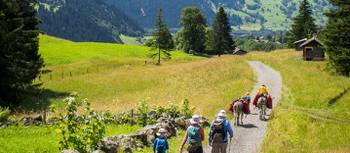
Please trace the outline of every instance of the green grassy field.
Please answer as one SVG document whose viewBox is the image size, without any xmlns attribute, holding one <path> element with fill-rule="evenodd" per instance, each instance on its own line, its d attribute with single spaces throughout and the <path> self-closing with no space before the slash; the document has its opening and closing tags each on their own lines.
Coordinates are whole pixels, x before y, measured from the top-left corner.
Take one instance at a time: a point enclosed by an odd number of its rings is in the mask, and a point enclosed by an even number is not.
<svg viewBox="0 0 350 153">
<path fill-rule="evenodd" d="M 62 109 L 64 105 L 62 101 L 67 95 L 76 91 L 81 98 L 88 98 L 94 110 L 118 112 L 127 111 L 135 107 L 138 102 L 143 99 L 149 99 L 150 105 L 161 105 L 165 106 L 171 103 L 179 104 L 185 98 L 189 99 L 190 105 L 196 108 L 194 112 L 212 119 L 220 109 L 226 108 L 228 103 L 234 98 L 238 97 L 251 90 L 255 82 L 255 78 L 244 57 L 234 56 L 224 56 L 220 58 L 207 58 L 190 55 L 180 51 L 172 51 L 173 58 L 159 66 L 154 65 L 147 56 L 149 48 L 141 46 L 111 44 L 105 43 L 78 43 L 41 35 L 40 40 L 40 52 L 46 64 L 45 69 L 52 71 L 35 81 L 42 82 L 42 87 L 47 90 L 39 97 L 27 99 L 23 104 L 22 108 L 37 109 L 41 106 L 44 108 L 50 105 L 54 105 Z M 43 152 L 48 151 L 57 152 L 59 136 L 49 127 L 11 127 L 0 130 L 0 152 Z M 111 126 L 107 135 L 114 135 L 122 133 L 129 133 L 134 131 L 139 127 L 130 127 Z M 180 131 L 179 136 L 171 139 L 170 144 L 174 150 L 178 150 L 181 142 L 183 131 Z"/>
<path fill-rule="evenodd" d="M 139 101 L 146 98 L 150 100 L 151 104 L 158 105 L 167 105 L 171 102 L 178 103 L 186 98 L 190 100 L 191 105 L 195 106 L 198 113 L 205 115 L 211 115 L 215 114 L 217 110 L 223 107 L 233 98 L 239 96 L 245 92 L 250 90 L 254 83 L 254 76 L 248 65 L 242 57 L 226 56 L 228 57 L 206 59 L 202 57 L 194 56 L 178 51 L 173 52 L 173 59 L 164 63 L 161 67 L 153 64 L 144 64 L 145 60 L 150 61 L 146 56 L 149 52 L 149 48 L 141 46 L 109 44 L 103 43 L 76 43 L 45 36 L 41 36 L 41 44 L 40 51 L 48 66 L 46 68 L 53 72 L 42 76 L 43 87 L 57 93 L 67 93 L 77 92 L 80 97 L 88 98 L 92 105 L 97 110 L 109 110 L 115 112 L 124 111 L 134 107 Z M 45 98 L 50 102 L 44 102 L 59 106 L 63 105 L 60 97 L 58 98 Z"/>
<path fill-rule="evenodd" d="M 17 127 L 12 126 L 4 129 L 0 129 L 0 153 L 19 153 L 30 152 L 41 153 L 46 152 L 55 153 L 59 152 L 58 145 L 59 140 L 61 136 L 54 131 L 54 127 L 46 126 L 35 126 L 25 127 L 21 126 Z M 140 128 L 139 126 L 115 125 L 108 125 L 106 131 L 106 136 L 110 136 L 122 134 L 128 134 L 132 133 L 136 131 Z"/>
<path fill-rule="evenodd" d="M 341 97 L 333 106 L 328 106 L 328 102 L 346 89 L 350 87 L 350 78 L 332 75 L 326 70 L 326 62 L 306 62 L 301 59 L 302 53 L 290 49 L 271 53 L 255 53 L 250 55 L 251 59 L 263 61 L 280 72 L 283 78 L 283 97 L 278 106 L 274 109 L 273 118 L 269 123 L 267 136 L 261 149 L 261 152 L 303 152 L 307 153 L 312 152 L 350 152 L 350 92 Z"/>
</svg>

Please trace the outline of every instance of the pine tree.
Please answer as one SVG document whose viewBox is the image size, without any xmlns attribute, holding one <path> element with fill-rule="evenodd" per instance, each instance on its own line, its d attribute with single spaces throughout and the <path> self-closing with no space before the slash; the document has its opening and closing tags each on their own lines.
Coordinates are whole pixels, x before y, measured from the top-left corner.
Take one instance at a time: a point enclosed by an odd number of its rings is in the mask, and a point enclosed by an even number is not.
<svg viewBox="0 0 350 153">
<path fill-rule="evenodd" d="M 43 61 L 38 51 L 38 38 L 39 32 L 37 27 L 39 22 L 36 16 L 36 12 L 34 8 L 35 1 L 31 0 L 0 0 L 0 75 L 0 101 L 3 101 L 1 105 L 13 105 L 20 101 L 24 94 L 28 92 L 33 86 L 32 81 L 40 74 L 40 70 L 43 66 Z"/>
<path fill-rule="evenodd" d="M 160 65 L 162 54 L 164 59 L 169 59 L 171 58 L 171 54 L 168 52 L 174 48 L 174 44 L 171 33 L 169 31 L 167 27 L 164 23 L 162 19 L 163 18 L 162 14 L 162 10 L 160 8 L 159 14 L 158 12 L 156 21 L 155 25 L 155 28 L 151 45 L 152 49 L 150 50 L 155 51 L 156 49 L 156 53 L 152 53 L 151 56 L 152 58 L 156 58 L 157 56 L 157 64 Z"/>
<path fill-rule="evenodd" d="M 199 52 L 203 52 L 205 50 L 206 34 L 206 19 L 198 8 L 194 7 L 187 7 L 182 10 L 181 20 L 180 18 L 180 23 L 182 27 L 178 33 L 177 36 L 177 46 L 182 47 L 178 49 L 181 49 L 187 52 L 187 53 L 191 51 Z"/>
<path fill-rule="evenodd" d="M 324 43 L 326 47 L 326 52 L 329 57 L 329 65 L 333 67 L 336 71 L 338 73 L 346 76 L 350 76 L 350 25 L 350 2 L 342 0 L 329 0 L 335 7 L 331 11 L 325 14 L 329 17 L 328 23 L 324 32 Z"/>
<path fill-rule="evenodd" d="M 217 54 L 219 56 L 226 52 L 229 52 L 233 50 L 234 48 L 234 43 L 233 39 L 231 35 L 231 27 L 229 23 L 229 19 L 228 19 L 227 15 L 224 10 L 223 7 L 220 7 L 219 11 L 217 12 L 215 20 L 213 26 L 213 33 L 214 31 L 213 38 L 214 42 L 213 49 Z"/>
<path fill-rule="evenodd" d="M 317 33 L 317 27 L 315 23 L 315 20 L 312 15 L 312 11 L 310 3 L 309 4 L 308 0 L 303 0 L 300 5 L 299 9 L 299 13 L 293 20 L 292 28 L 287 34 L 288 42 L 288 46 L 291 47 L 297 48 L 298 47 L 294 45 L 294 42 L 300 40 L 300 39 L 309 38 L 313 36 L 313 34 Z"/>
</svg>

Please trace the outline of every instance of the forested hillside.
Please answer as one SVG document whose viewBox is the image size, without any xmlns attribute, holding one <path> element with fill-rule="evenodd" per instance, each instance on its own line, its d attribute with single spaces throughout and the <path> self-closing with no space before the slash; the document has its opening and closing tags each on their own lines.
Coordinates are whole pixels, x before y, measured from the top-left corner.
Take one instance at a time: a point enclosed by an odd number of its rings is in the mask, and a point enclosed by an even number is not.
<svg viewBox="0 0 350 153">
<path fill-rule="evenodd" d="M 179 20 L 181 9 L 186 6 L 198 6 L 206 16 L 210 25 L 213 22 L 215 11 L 216 13 L 220 6 L 224 6 L 228 13 L 232 24 L 237 30 L 262 30 L 266 29 L 275 30 L 286 30 L 290 24 L 293 17 L 299 5 L 300 0 L 178 0 L 174 1 L 154 0 L 103 0 L 114 5 L 125 12 L 128 15 L 134 19 L 145 28 L 151 28 L 153 25 L 156 12 L 161 8 L 164 10 L 165 22 L 172 28 L 179 28 Z M 327 0 L 311 0 L 310 2 L 312 5 L 315 17 L 320 25 L 324 25 L 326 19 L 322 13 L 329 8 L 329 4 Z"/>
<path fill-rule="evenodd" d="M 143 30 L 140 26 L 121 11 L 115 7 L 106 4 L 100 0 L 67 0 L 69 1 L 61 0 L 40 0 L 38 9 L 40 21 L 41 19 L 40 29 L 49 35 L 55 36 L 75 41 L 83 41 L 106 42 L 112 42 L 121 43 L 119 36 L 121 34 L 132 36 L 139 36 L 143 34 Z"/>
</svg>

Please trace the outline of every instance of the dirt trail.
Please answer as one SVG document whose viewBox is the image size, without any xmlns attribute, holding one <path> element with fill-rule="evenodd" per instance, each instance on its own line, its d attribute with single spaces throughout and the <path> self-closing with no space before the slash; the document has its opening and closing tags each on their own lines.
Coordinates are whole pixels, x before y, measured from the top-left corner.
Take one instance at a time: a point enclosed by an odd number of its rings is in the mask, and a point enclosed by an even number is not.
<svg viewBox="0 0 350 153">
<path fill-rule="evenodd" d="M 259 147 L 262 142 L 266 132 L 267 126 L 267 121 L 260 121 L 258 117 L 258 112 L 251 103 L 251 110 L 252 114 L 243 119 L 244 126 L 234 127 L 234 138 L 230 144 L 229 143 L 230 149 L 230 153 L 253 153 L 258 151 Z M 282 80 L 280 75 L 277 71 L 262 63 L 258 61 L 250 61 L 249 63 L 253 70 L 254 70 L 257 77 L 258 81 L 255 86 L 255 87 L 252 91 L 252 97 L 256 93 L 260 85 L 265 84 L 267 87 L 269 92 L 274 99 L 274 107 L 279 100 L 280 100 L 281 96 L 282 84 Z M 209 148 L 206 148 L 206 153 L 210 153 Z M 268 111 L 268 115 L 272 112 Z M 231 125 L 233 125 L 233 121 L 231 121 Z"/>
</svg>

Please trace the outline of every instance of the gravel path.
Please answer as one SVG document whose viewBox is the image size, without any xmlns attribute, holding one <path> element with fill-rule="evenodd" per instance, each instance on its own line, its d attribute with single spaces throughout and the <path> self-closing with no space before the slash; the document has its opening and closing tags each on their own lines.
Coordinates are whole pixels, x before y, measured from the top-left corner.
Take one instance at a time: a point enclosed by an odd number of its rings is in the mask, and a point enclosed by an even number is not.
<svg viewBox="0 0 350 153">
<path fill-rule="evenodd" d="M 230 144 L 229 143 L 230 149 L 230 153 L 254 153 L 258 151 L 259 147 L 262 142 L 266 132 L 267 126 L 267 121 L 260 121 L 258 117 L 258 112 L 251 103 L 251 110 L 252 114 L 243 119 L 244 126 L 234 127 L 234 138 Z M 258 61 L 250 61 L 249 63 L 253 70 L 254 70 L 257 77 L 258 81 L 255 87 L 252 91 L 252 97 L 256 93 L 260 85 L 265 84 L 269 92 L 273 98 L 274 106 L 280 100 L 281 96 L 282 84 L 282 80 L 280 75 L 277 71 L 262 63 Z M 209 148 L 205 148 L 206 153 L 210 153 Z M 268 115 L 272 112 L 268 111 Z M 233 121 L 231 121 L 231 125 L 233 125 Z"/>
</svg>

